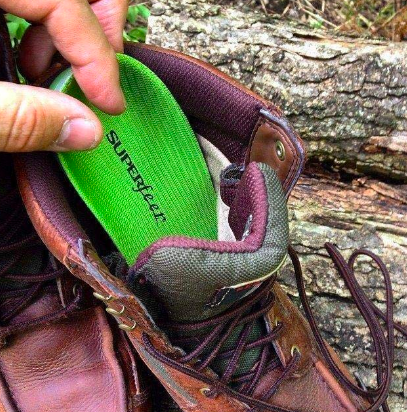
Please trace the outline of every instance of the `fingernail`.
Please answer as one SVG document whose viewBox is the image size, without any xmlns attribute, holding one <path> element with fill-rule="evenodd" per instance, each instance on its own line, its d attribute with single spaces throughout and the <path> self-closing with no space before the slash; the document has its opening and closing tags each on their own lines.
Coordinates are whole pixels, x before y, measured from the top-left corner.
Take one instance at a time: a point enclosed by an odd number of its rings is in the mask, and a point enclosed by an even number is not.
<svg viewBox="0 0 407 412">
<path fill-rule="evenodd" d="M 83 150 L 95 148 L 97 144 L 96 126 L 94 122 L 90 120 L 81 118 L 77 118 L 66 120 L 64 123 L 58 140 L 54 143 L 55 149 L 61 148 L 67 150 Z"/>
</svg>

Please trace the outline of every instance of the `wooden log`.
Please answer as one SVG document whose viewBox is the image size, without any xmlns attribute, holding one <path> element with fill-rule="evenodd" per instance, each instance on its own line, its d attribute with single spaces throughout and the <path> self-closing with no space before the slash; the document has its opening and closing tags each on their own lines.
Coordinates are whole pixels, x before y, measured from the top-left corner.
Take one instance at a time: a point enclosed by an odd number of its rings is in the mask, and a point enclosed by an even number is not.
<svg viewBox="0 0 407 412">
<path fill-rule="evenodd" d="M 395 315 L 397 320 L 407 325 L 407 184 L 407 124 L 407 48 L 405 44 L 345 37 L 336 33 L 318 32 L 302 26 L 239 7 L 212 4 L 199 0 L 165 0 L 154 3 L 147 42 L 175 49 L 208 61 L 282 107 L 307 144 L 310 160 L 305 173 L 289 200 L 292 242 L 301 255 L 309 296 L 324 335 L 353 372 L 357 372 L 367 384 L 374 385 L 374 359 L 367 327 L 351 302 L 349 294 L 336 273 L 323 246 L 326 241 L 335 242 L 347 257 L 355 248 L 368 248 L 382 257 L 391 272 L 395 298 Z M 398 337 L 390 408 L 392 412 L 407 411 L 407 343 Z M 376 269 L 367 258 L 358 263 L 358 279 L 374 302 L 383 308 L 385 299 L 383 283 Z M 297 295 L 291 266 L 287 265 L 281 275 L 281 280 L 289 294 L 296 300 Z M 167 404 L 159 410 L 170 410 Z"/>
<path fill-rule="evenodd" d="M 356 174 L 371 174 L 407 182 L 407 44 L 345 37 L 330 33 L 312 30 L 306 27 L 266 16 L 262 13 L 235 7 L 220 6 L 197 0 L 166 0 L 153 4 L 148 41 L 155 44 L 176 49 L 208 61 L 281 106 L 303 138 L 308 141 L 309 157 Z"/>
<path fill-rule="evenodd" d="M 292 240 L 293 245 L 300 254 L 306 280 L 307 289 L 313 308 L 325 337 L 341 356 L 352 372 L 357 372 L 366 384 L 375 386 L 375 361 L 368 329 L 352 301 L 343 281 L 339 277 L 324 247 L 324 243 L 328 241 L 336 244 L 347 258 L 354 250 L 360 248 L 369 249 L 382 257 L 391 274 L 395 301 L 395 318 L 407 326 L 407 191 L 405 187 L 392 186 L 370 178 L 360 178 L 345 182 L 339 174 L 332 175 L 320 170 L 315 171 L 310 168 L 297 186 L 289 202 Z M 407 410 L 407 341 L 397 336 L 393 386 L 390 403 L 392 412 L 401 412 Z M 364 258 L 359 261 L 357 266 L 358 280 L 374 303 L 385 309 L 385 293 L 383 279 L 370 259 Z M 295 298 L 297 294 L 291 266 L 287 265 L 282 274 L 282 280 L 289 294 Z"/>
</svg>

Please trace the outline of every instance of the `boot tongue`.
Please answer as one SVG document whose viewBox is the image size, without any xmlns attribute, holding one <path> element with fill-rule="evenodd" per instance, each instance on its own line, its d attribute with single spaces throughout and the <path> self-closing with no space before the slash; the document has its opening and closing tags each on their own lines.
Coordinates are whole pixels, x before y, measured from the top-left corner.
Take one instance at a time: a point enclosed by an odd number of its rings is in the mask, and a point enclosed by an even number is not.
<svg viewBox="0 0 407 412">
<path fill-rule="evenodd" d="M 233 176 L 233 170 L 223 175 L 222 186 L 228 188 L 228 195 L 237 187 L 236 192 L 232 197 L 229 222 L 237 240 L 233 242 L 211 241 L 183 238 L 171 238 L 163 239 L 155 243 L 140 256 L 134 269 L 135 285 L 139 284 L 137 276 L 147 281 L 142 283 L 154 294 L 155 299 L 146 298 L 144 302 L 159 325 L 163 318 L 175 322 L 199 322 L 223 313 L 257 289 L 279 269 L 284 262 L 288 246 L 288 216 L 285 196 L 280 183 L 274 171 L 266 165 L 253 163 L 248 166 L 240 182 Z M 194 350 L 198 342 L 211 331 L 207 328 L 201 328 L 193 331 L 183 332 L 167 330 L 171 340 L 188 352 Z M 247 373 L 257 362 L 261 353 L 260 346 L 243 352 L 235 374 Z M 235 348 L 245 325 L 237 325 L 222 346 L 221 353 Z M 267 327 L 261 318 L 254 322 L 246 342 L 254 342 L 266 333 Z M 221 376 L 226 371 L 229 359 L 215 358 L 210 367 Z M 217 342 L 213 341 L 202 354 L 203 359 L 209 355 Z M 151 307 L 151 301 L 158 301 L 158 306 Z"/>
<path fill-rule="evenodd" d="M 251 293 L 278 270 L 284 261 L 288 245 L 288 220 L 285 196 L 280 183 L 274 171 L 268 165 L 251 163 L 247 168 L 239 184 L 231 206 L 229 220 L 238 242 L 213 241 L 185 238 L 166 238 L 155 243 L 140 256 L 134 271 L 136 277 L 141 276 L 147 280 L 147 284 L 157 299 L 165 308 L 166 315 L 173 321 L 180 322 L 202 321 L 224 312 L 237 302 Z M 225 175 L 222 185 L 229 184 Z"/>
</svg>

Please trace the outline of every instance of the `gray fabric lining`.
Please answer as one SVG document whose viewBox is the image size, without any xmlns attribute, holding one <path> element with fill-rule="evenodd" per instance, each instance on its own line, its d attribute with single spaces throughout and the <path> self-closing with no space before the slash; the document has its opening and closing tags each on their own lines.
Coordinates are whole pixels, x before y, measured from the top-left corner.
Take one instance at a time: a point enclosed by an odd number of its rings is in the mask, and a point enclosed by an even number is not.
<svg viewBox="0 0 407 412">
<path fill-rule="evenodd" d="M 230 162 L 221 151 L 206 139 L 198 134 L 197 137 L 207 164 L 217 196 L 217 207 L 218 229 L 218 240 L 225 241 L 232 241 L 236 240 L 232 230 L 231 229 L 228 222 L 228 217 L 230 209 L 222 200 L 220 193 L 220 180 L 221 172 L 231 164 Z"/>
<path fill-rule="evenodd" d="M 163 247 L 154 252 L 150 259 L 135 275 L 145 277 L 152 287 L 154 294 L 166 308 L 169 318 L 178 321 L 197 321 L 213 316 L 225 310 L 225 306 L 211 307 L 207 306 L 215 292 L 222 288 L 258 279 L 277 269 L 284 259 L 287 253 L 288 241 L 288 215 L 285 195 L 275 172 L 268 166 L 260 163 L 258 166 L 263 175 L 266 188 L 268 203 L 268 215 L 264 241 L 261 247 L 256 251 L 244 253 L 222 253 L 203 249 L 172 247 Z"/>
</svg>

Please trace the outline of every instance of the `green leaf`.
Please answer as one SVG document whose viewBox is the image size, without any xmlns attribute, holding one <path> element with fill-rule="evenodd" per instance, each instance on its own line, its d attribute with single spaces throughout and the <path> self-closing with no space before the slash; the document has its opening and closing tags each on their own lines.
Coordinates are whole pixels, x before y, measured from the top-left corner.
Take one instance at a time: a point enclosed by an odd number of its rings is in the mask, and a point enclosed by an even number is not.
<svg viewBox="0 0 407 412">
<path fill-rule="evenodd" d="M 126 41 L 132 41 L 132 38 L 127 34 L 125 30 L 123 30 L 123 39 Z"/>
<path fill-rule="evenodd" d="M 26 84 L 26 80 L 23 76 L 18 70 L 17 72 L 20 82 L 20 84 Z"/>
<path fill-rule="evenodd" d="M 10 14 L 6 15 L 7 24 L 9 32 L 13 45 L 21 40 L 25 32 L 30 25 L 26 20 Z"/>
<path fill-rule="evenodd" d="M 127 20 L 132 24 L 134 24 L 139 14 L 139 9 L 137 5 L 133 6 L 130 6 L 128 9 L 127 16 Z"/>
<path fill-rule="evenodd" d="M 321 29 L 323 26 L 323 21 L 318 19 L 319 20 L 311 18 L 313 19 L 310 20 L 310 24 L 311 28 L 316 29 Z"/>
<path fill-rule="evenodd" d="M 136 27 L 135 29 L 131 30 L 128 34 L 133 41 L 145 42 L 147 33 L 147 28 L 143 27 Z"/>
<path fill-rule="evenodd" d="M 8 22 L 7 24 L 9 33 L 11 38 L 14 39 L 18 38 L 17 37 L 17 33 L 19 28 L 19 24 L 15 22 Z"/>
<path fill-rule="evenodd" d="M 150 17 L 151 13 L 148 7 L 142 4 L 138 5 L 138 11 L 141 17 L 145 19 L 146 20 Z"/>
<path fill-rule="evenodd" d="M 22 19 L 21 18 L 11 14 L 6 14 L 6 20 L 9 22 L 18 22 Z"/>
</svg>

